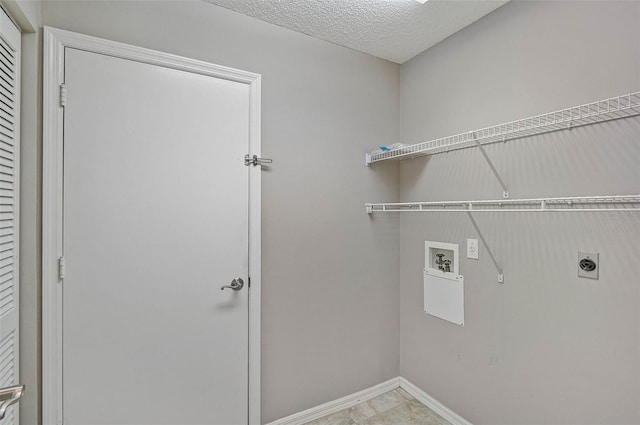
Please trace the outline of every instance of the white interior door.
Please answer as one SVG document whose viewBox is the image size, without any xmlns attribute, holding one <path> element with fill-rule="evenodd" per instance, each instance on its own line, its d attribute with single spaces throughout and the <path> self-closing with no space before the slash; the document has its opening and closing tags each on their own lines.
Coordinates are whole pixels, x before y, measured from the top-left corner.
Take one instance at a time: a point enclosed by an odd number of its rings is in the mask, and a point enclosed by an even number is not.
<svg viewBox="0 0 640 425">
<path fill-rule="evenodd" d="M 63 424 L 247 424 L 248 406 L 248 170 L 242 159 L 249 149 L 249 86 L 213 77 L 69 48 L 65 50 L 66 104 L 64 114 L 63 240 L 64 264 L 62 330 Z M 220 289 L 238 276 L 246 282 L 243 290 Z"/>
</svg>

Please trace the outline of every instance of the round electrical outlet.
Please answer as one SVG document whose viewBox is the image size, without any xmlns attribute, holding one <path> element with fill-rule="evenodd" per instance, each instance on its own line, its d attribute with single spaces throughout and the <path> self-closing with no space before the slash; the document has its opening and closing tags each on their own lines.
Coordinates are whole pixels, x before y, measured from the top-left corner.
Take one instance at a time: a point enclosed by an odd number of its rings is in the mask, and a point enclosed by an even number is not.
<svg viewBox="0 0 640 425">
<path fill-rule="evenodd" d="M 581 277 L 593 279 L 598 279 L 599 272 L 598 267 L 599 269 L 599 254 L 595 253 L 579 252 L 578 261 L 578 276 Z"/>
<path fill-rule="evenodd" d="M 594 271 L 596 268 L 596 264 L 593 260 L 586 258 L 580 259 L 579 266 L 583 271 L 590 272 Z"/>
</svg>

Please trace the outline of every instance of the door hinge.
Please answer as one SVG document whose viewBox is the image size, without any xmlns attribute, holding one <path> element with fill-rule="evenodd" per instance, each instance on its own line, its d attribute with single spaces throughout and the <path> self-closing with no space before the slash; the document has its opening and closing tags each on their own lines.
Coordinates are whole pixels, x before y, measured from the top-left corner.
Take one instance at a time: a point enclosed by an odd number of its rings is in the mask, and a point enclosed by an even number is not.
<svg viewBox="0 0 640 425">
<path fill-rule="evenodd" d="M 247 154 L 244 157 L 244 164 L 245 166 L 254 165 L 254 166 L 266 164 L 270 164 L 274 161 L 272 159 L 264 158 L 258 158 L 257 155 L 249 156 L 251 155 Z"/>
<path fill-rule="evenodd" d="M 251 280 L 250 275 L 247 280 L 248 280 L 248 288 L 251 288 Z"/>
<path fill-rule="evenodd" d="M 65 107 L 66 106 L 66 102 L 67 92 L 65 84 L 60 84 L 59 98 L 59 102 L 61 107 Z"/>
<path fill-rule="evenodd" d="M 60 257 L 58 266 L 59 266 L 58 270 L 59 274 L 59 280 L 63 280 L 65 277 L 65 261 L 64 257 Z"/>
</svg>

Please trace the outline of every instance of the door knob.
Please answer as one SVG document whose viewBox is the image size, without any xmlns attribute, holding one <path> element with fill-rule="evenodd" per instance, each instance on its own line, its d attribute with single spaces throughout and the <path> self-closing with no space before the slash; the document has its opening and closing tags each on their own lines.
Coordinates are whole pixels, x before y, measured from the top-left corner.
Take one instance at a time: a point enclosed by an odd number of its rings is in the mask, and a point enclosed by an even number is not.
<svg viewBox="0 0 640 425">
<path fill-rule="evenodd" d="M 17 403 L 24 393 L 24 385 L 19 385 L 17 386 L 9 387 L 0 389 L 0 420 L 4 418 L 5 415 L 8 408 L 15 403 Z"/>
<path fill-rule="evenodd" d="M 221 286 L 221 290 L 228 289 L 226 288 L 231 289 L 237 291 L 242 289 L 244 285 L 244 283 L 243 279 L 238 277 L 239 278 L 235 278 L 231 281 L 230 285 L 225 285 Z"/>
</svg>

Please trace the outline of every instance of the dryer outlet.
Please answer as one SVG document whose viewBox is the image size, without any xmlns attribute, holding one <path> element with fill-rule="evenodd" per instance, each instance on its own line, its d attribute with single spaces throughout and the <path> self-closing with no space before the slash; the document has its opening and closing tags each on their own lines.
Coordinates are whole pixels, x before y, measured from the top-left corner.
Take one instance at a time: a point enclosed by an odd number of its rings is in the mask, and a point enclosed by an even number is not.
<svg viewBox="0 0 640 425">
<path fill-rule="evenodd" d="M 578 276 L 583 278 L 598 279 L 599 277 L 599 253 L 579 252 L 578 259 Z"/>
</svg>

